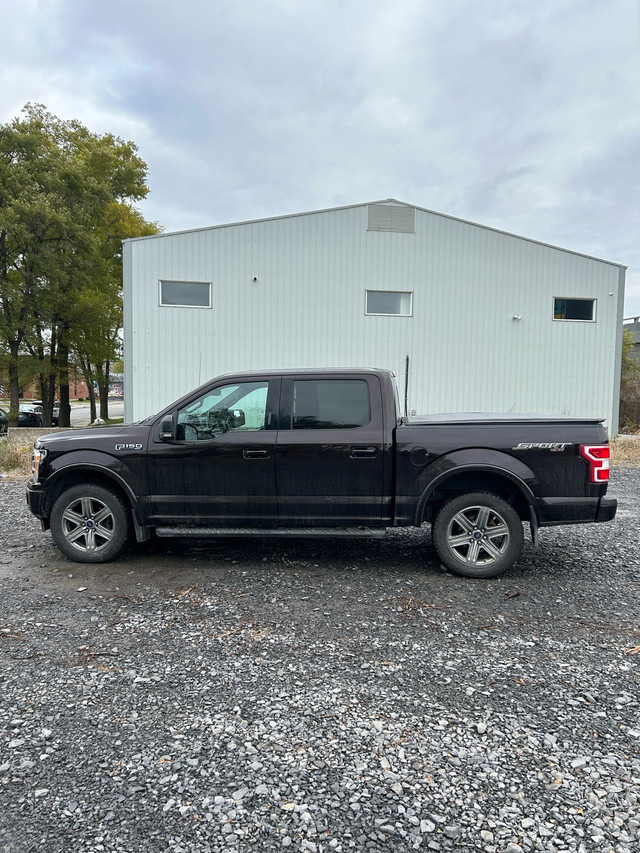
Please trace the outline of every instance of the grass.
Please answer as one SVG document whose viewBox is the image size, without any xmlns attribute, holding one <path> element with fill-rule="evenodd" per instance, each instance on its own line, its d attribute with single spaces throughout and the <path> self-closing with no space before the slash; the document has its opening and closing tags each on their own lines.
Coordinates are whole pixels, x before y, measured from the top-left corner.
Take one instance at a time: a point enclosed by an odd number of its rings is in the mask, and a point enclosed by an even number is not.
<svg viewBox="0 0 640 853">
<path fill-rule="evenodd" d="M 5 438 L 0 439 L 0 472 L 6 475 L 15 476 L 28 475 L 31 471 L 31 452 L 33 444 L 30 434 L 24 436 L 14 432 Z"/>
<path fill-rule="evenodd" d="M 24 435 L 14 429 L 7 438 L 0 439 L 0 472 L 9 476 L 21 476 L 31 473 L 31 453 L 33 442 L 31 431 Z M 616 437 L 611 443 L 611 462 L 613 467 L 629 467 L 640 466 L 640 434 L 630 436 Z M 122 421 L 115 420 L 108 423 L 117 423 Z"/>
<path fill-rule="evenodd" d="M 615 437 L 611 443 L 611 462 L 614 467 L 630 467 L 640 465 L 640 434 L 629 436 L 619 437 Z"/>
</svg>

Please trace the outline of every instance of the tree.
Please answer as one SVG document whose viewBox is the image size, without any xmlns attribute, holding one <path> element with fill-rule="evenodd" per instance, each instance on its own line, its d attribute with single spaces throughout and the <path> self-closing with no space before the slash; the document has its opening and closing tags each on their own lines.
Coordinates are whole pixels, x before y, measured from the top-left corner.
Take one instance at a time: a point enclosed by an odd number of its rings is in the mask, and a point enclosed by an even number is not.
<svg viewBox="0 0 640 853">
<path fill-rule="evenodd" d="M 633 334 L 629 328 L 625 328 L 623 332 L 621 369 L 621 391 L 637 391 L 637 382 L 640 376 L 640 364 L 633 356 L 635 345 Z"/>
<path fill-rule="evenodd" d="M 105 220 L 98 231 L 101 254 L 100 268 L 93 282 L 88 281 L 77 306 L 80 318 L 71 335 L 73 349 L 76 354 L 89 389 L 92 421 L 96 416 L 94 385 L 99 388 L 100 416 L 105 421 L 108 417 L 108 395 L 110 383 L 110 363 L 118 354 L 120 347 L 120 332 L 122 328 L 122 242 L 125 238 L 151 235 L 159 232 L 159 225 L 145 221 L 138 211 L 120 202 L 114 202 L 110 206 Z"/>
<path fill-rule="evenodd" d="M 159 229 L 143 220 L 131 203 L 147 196 L 147 166 L 138 155 L 136 145 L 108 134 L 95 135 L 77 121 L 63 121 L 47 112 L 43 106 L 27 104 L 23 110 L 24 116 L 0 127 L 0 339 L 7 352 L 11 415 L 17 417 L 19 386 L 19 355 L 27 351 L 39 366 L 40 386 L 46 416 L 51 414 L 56 382 L 60 389 L 60 426 L 70 425 L 69 372 L 71 353 L 83 339 L 85 356 L 96 352 L 99 364 L 108 363 L 113 347 L 104 356 L 96 341 L 102 334 L 112 345 L 121 310 L 121 295 L 113 286 L 122 237 L 139 235 L 140 228 Z M 126 226 L 134 227 L 134 234 L 126 233 Z"/>
<path fill-rule="evenodd" d="M 621 425 L 625 430 L 636 430 L 640 424 L 640 364 L 633 356 L 635 344 L 633 335 L 630 329 L 626 328 L 623 333 L 620 393 L 620 417 Z"/>
<path fill-rule="evenodd" d="M 37 303 L 43 274 L 54 243 L 64 228 L 64 221 L 55 202 L 58 171 L 56 167 L 56 146 L 42 128 L 42 124 L 33 117 L 27 124 L 16 120 L 11 124 L 0 127 L 0 298 L 2 310 L 0 317 L 0 336 L 7 348 L 7 366 L 10 396 L 10 417 L 16 423 L 19 395 L 19 358 L 22 348 L 36 321 L 35 307 Z"/>
</svg>

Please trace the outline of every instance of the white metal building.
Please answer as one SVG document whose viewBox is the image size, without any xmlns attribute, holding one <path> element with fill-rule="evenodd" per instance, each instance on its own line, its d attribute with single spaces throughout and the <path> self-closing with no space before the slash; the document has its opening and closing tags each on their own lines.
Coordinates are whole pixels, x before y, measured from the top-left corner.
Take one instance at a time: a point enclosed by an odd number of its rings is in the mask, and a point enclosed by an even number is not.
<svg viewBox="0 0 640 853">
<path fill-rule="evenodd" d="M 625 267 L 389 199 L 376 202 L 129 240 L 124 243 L 125 420 L 142 419 L 212 377 L 227 372 L 283 367 L 358 366 L 389 367 L 397 372 L 401 399 L 405 397 L 405 370 L 408 356 L 408 410 L 420 412 L 531 412 L 603 417 L 613 435 L 617 426 Z"/>
</svg>

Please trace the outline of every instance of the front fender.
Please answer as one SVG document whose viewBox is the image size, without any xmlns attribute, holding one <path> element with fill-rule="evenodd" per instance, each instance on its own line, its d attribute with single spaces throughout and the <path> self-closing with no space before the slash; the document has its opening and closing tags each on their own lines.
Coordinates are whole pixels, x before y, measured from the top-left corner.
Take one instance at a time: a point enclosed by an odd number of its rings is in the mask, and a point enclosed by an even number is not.
<svg viewBox="0 0 640 853">
<path fill-rule="evenodd" d="M 132 466 L 124 464 L 123 460 L 101 451 L 89 451 L 77 450 L 47 461 L 47 478 L 40 484 L 46 495 L 42 510 L 46 515 L 50 514 L 53 499 L 63 478 L 69 476 L 81 480 L 98 479 L 112 482 L 125 494 L 135 513 L 138 514 L 139 496 L 147 493 L 145 476 L 135 471 Z M 127 461 L 132 460 L 132 456 L 128 456 Z"/>
</svg>

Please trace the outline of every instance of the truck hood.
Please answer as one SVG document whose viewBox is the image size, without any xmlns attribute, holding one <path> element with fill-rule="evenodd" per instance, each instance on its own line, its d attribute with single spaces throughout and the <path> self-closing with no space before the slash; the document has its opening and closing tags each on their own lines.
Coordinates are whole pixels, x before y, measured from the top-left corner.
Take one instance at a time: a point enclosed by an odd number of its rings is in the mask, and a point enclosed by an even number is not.
<svg viewBox="0 0 640 853">
<path fill-rule="evenodd" d="M 150 427 L 146 424 L 113 425 L 112 426 L 92 427 L 81 429 L 72 429 L 44 435 L 39 437 L 36 441 L 36 446 L 54 450 L 67 451 L 79 449 L 96 449 L 113 451 L 117 445 L 146 445 Z"/>
</svg>

